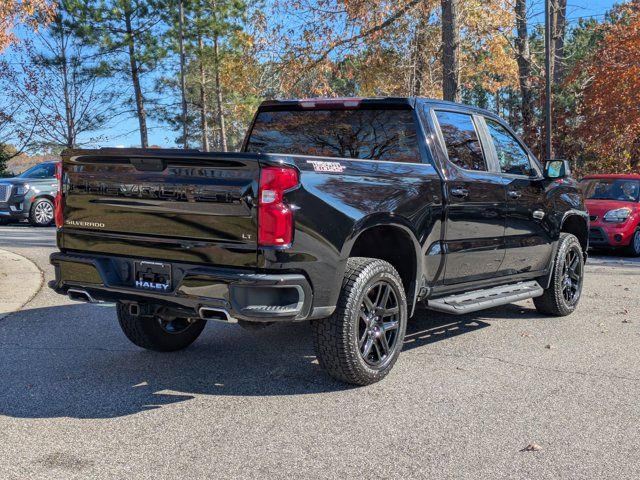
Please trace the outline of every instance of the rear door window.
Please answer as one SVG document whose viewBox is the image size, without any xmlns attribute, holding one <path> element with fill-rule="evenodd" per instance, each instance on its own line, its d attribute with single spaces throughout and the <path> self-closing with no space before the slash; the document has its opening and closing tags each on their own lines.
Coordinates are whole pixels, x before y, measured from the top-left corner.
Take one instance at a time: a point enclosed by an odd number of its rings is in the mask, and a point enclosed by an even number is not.
<svg viewBox="0 0 640 480">
<path fill-rule="evenodd" d="M 507 174 L 528 176 L 531 175 L 532 171 L 529 155 L 516 138 L 501 124 L 489 118 L 485 118 L 488 131 L 493 141 L 498 159 L 501 172 Z"/>
<path fill-rule="evenodd" d="M 459 167 L 467 170 L 482 171 L 487 171 L 487 165 L 477 131 L 472 116 L 464 113 L 444 111 L 435 111 L 438 122 L 446 147 L 449 160 Z"/>
<path fill-rule="evenodd" d="M 274 153 L 375 160 L 399 162 L 420 162 L 415 120 L 412 110 L 368 109 L 336 110 L 264 111 L 259 113 L 253 126 L 246 148 L 247 152 Z"/>
</svg>

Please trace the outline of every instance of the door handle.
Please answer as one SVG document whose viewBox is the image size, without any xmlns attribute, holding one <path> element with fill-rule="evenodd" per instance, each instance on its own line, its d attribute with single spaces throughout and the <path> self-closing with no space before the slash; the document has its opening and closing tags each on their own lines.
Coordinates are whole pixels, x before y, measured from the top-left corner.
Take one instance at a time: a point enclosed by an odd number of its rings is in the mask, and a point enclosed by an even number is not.
<svg viewBox="0 0 640 480">
<path fill-rule="evenodd" d="M 513 199 L 517 199 L 521 197 L 522 195 L 522 193 L 518 191 L 512 190 L 513 191 L 508 191 L 507 194 L 509 197 Z"/>
<path fill-rule="evenodd" d="M 469 195 L 469 191 L 467 189 L 463 188 L 455 187 L 457 188 L 452 188 L 450 191 L 451 195 L 460 198 L 464 198 L 468 196 Z"/>
</svg>

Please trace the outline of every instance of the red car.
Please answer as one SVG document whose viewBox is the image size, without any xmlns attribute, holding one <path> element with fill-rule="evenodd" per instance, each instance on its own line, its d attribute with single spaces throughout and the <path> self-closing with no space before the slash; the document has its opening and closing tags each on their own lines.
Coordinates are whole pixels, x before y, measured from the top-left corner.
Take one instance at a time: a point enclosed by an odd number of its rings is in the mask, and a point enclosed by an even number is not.
<svg viewBox="0 0 640 480">
<path fill-rule="evenodd" d="M 623 248 L 627 254 L 640 257 L 640 174 L 610 174 L 608 175 L 593 175 L 585 177 L 580 183 L 585 195 L 586 204 L 590 217 L 590 246 L 594 248 Z"/>
</svg>

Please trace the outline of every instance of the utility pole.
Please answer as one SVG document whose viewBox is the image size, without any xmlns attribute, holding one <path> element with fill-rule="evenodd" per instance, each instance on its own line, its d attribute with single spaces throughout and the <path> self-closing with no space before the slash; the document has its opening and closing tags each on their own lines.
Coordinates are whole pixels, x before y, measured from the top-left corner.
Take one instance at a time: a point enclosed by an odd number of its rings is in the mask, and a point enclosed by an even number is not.
<svg viewBox="0 0 640 480">
<path fill-rule="evenodd" d="M 184 0 L 179 0 L 179 38 L 180 60 L 181 93 L 182 109 L 183 140 L 184 149 L 188 149 L 187 114 L 186 88 L 185 69 L 185 58 L 184 35 Z"/>
<path fill-rule="evenodd" d="M 551 54 L 551 44 L 552 40 L 551 35 L 551 0 L 545 0 L 545 98 L 545 136 L 546 148 L 545 146 L 546 159 L 553 159 L 552 133 L 552 89 Z"/>
</svg>

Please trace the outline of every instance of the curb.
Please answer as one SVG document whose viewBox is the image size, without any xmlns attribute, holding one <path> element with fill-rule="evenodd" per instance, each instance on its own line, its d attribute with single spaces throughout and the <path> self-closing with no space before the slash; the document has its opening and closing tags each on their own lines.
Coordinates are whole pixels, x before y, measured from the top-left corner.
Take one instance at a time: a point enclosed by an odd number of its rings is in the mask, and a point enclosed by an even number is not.
<svg viewBox="0 0 640 480">
<path fill-rule="evenodd" d="M 40 290 L 44 281 L 44 276 L 42 271 L 30 260 L 20 255 L 4 250 L 0 249 L 0 320 L 4 318 L 10 314 L 19 310 L 31 300 Z"/>
</svg>

